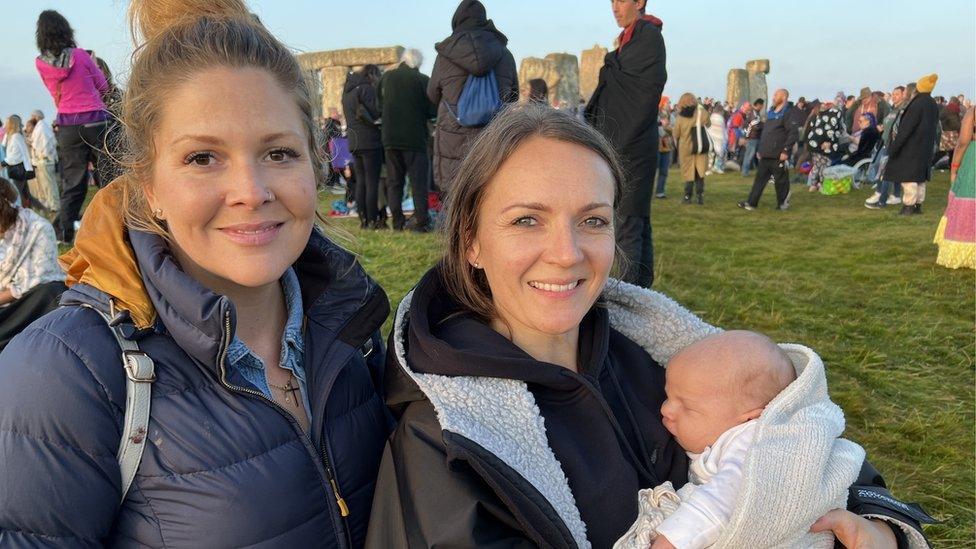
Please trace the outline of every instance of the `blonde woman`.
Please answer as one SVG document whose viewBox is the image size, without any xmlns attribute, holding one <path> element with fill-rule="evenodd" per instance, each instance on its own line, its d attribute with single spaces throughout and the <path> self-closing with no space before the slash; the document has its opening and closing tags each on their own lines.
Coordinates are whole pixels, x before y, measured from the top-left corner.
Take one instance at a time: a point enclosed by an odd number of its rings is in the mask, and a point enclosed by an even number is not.
<svg viewBox="0 0 976 549">
<path fill-rule="evenodd" d="M 34 169 L 31 159 L 30 150 L 23 132 L 23 126 L 21 118 L 17 115 L 11 115 L 6 120 L 4 124 L 5 135 L 2 142 L 5 152 L 5 158 L 0 164 L 7 169 L 7 173 L 17 189 L 21 199 L 21 204 L 25 207 L 31 207 L 35 201 L 31 195 L 27 182 L 34 177 Z"/>
<path fill-rule="evenodd" d="M 132 3 L 131 14 L 139 39 L 122 108 L 125 173 L 92 199 L 73 251 L 63 258 L 70 286 L 57 309 L 14 338 L 0 357 L 0 545 L 123 545 L 154 547 L 357 547 L 363 544 L 378 464 L 392 422 L 379 392 L 383 352 L 378 330 L 389 312 L 385 294 L 350 255 L 316 229 L 316 183 L 321 177 L 311 92 L 293 53 L 264 28 L 240 0 L 146 0 Z M 148 425 L 144 432 L 123 430 L 127 391 L 119 344 L 101 314 L 108 315 L 125 338 L 156 363 Z M 122 438 L 145 447 L 131 486 L 124 485 L 116 455 Z"/>
<path fill-rule="evenodd" d="M 56 164 L 58 160 L 58 152 L 56 138 L 51 126 L 47 122 L 42 111 L 36 110 L 32 112 L 30 120 L 34 122 L 34 129 L 30 136 L 32 159 L 35 168 L 36 176 L 32 189 L 32 193 L 38 200 L 44 208 L 51 212 L 57 212 L 60 208 L 60 199 L 57 179 Z"/>
</svg>

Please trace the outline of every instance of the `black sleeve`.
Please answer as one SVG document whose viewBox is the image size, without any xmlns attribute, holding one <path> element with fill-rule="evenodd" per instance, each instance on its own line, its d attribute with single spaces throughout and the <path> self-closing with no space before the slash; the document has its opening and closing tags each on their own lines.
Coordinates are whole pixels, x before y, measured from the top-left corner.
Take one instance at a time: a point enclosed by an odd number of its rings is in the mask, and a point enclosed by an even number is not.
<svg viewBox="0 0 976 549">
<path fill-rule="evenodd" d="M 381 113 L 377 103 L 377 94 L 376 89 L 373 85 L 360 86 L 360 93 L 359 97 L 360 103 L 363 108 L 363 113 L 370 118 L 369 122 L 373 123 L 381 117 Z"/>
<path fill-rule="evenodd" d="M 883 478 L 869 461 L 865 460 L 858 477 L 849 490 L 847 509 L 852 512 L 859 515 L 873 515 L 895 520 L 903 525 L 916 531 L 924 539 L 921 523 L 933 524 L 937 522 L 922 509 L 918 504 L 901 502 L 893 497 L 887 487 Z M 910 546 L 907 534 L 899 525 L 886 521 L 892 528 L 898 541 L 898 549 L 908 549 Z"/>
<path fill-rule="evenodd" d="M 376 118 L 381 118 L 383 110 L 383 89 L 386 82 L 386 77 L 387 73 L 383 73 L 381 77 L 379 82 L 376 87 L 376 105 L 378 114 Z"/>
<path fill-rule="evenodd" d="M 442 91 L 440 83 L 444 69 L 444 62 L 439 55 L 435 58 L 435 62 L 428 82 L 426 92 L 429 100 L 434 106 L 435 116 L 439 104 L 442 98 Z"/>
<path fill-rule="evenodd" d="M 526 548 L 536 547 L 520 530 L 516 521 L 490 488 L 467 467 L 451 465 L 433 409 L 427 400 L 410 403 L 396 431 L 384 450 L 375 492 L 365 547 L 371 549 L 446 547 Z"/>
<path fill-rule="evenodd" d="M 798 139 L 799 135 L 800 124 L 797 117 L 791 112 L 784 117 L 784 124 L 787 135 L 786 138 L 786 142 L 783 150 L 788 156 L 791 152 Z"/>
</svg>

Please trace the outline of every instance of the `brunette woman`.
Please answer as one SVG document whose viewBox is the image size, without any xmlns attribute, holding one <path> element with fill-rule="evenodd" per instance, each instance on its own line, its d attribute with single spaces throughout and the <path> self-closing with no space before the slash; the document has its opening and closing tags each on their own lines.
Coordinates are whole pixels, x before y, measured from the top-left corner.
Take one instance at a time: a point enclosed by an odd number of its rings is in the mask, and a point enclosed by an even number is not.
<svg viewBox="0 0 976 549">
<path fill-rule="evenodd" d="M 377 548 L 470 547 L 610 548 L 637 517 L 637 491 L 670 480 L 677 488 L 688 482 L 688 458 L 662 423 L 661 406 L 665 399 L 663 362 L 679 349 L 716 330 L 660 294 L 609 280 L 615 256 L 613 216 L 623 172 L 607 140 L 569 114 L 531 104 L 503 112 L 478 138 L 462 164 L 449 198 L 443 259 L 400 304 L 391 338 L 387 381 L 388 403 L 399 416 L 399 426 L 385 449 L 366 546 Z M 850 494 L 850 510 L 833 510 L 816 524 L 818 529 L 831 529 L 847 547 L 893 548 L 926 546 L 915 519 L 886 491 L 879 475 L 866 463 Z"/>
</svg>

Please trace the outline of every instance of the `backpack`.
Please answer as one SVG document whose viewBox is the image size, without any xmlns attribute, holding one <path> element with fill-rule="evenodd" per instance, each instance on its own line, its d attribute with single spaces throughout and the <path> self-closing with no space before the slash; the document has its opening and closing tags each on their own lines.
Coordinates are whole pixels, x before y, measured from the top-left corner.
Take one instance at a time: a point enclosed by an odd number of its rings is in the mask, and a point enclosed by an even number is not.
<svg viewBox="0 0 976 549">
<path fill-rule="evenodd" d="M 445 101 L 446 108 L 455 118 L 462 127 L 482 127 L 488 124 L 502 106 L 497 82 L 493 68 L 487 75 L 479 77 L 472 75 L 468 76 L 457 103 L 454 109 Z"/>
<path fill-rule="evenodd" d="M 710 139 L 705 129 L 701 124 L 702 109 L 697 109 L 695 114 L 696 120 L 691 136 L 692 148 L 692 154 L 698 155 L 701 154 L 707 154 L 711 149 Z"/>
</svg>

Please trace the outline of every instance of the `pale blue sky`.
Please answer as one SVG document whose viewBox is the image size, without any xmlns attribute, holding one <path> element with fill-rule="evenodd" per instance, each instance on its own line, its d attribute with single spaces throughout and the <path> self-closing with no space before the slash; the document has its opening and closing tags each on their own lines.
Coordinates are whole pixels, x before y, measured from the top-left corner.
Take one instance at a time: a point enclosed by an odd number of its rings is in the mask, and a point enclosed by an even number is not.
<svg viewBox="0 0 976 549">
<path fill-rule="evenodd" d="M 787 86 L 795 96 L 832 97 L 839 89 L 854 95 L 864 86 L 886 90 L 934 71 L 941 76 L 935 93 L 976 95 L 976 3 L 972 0 L 822 0 L 814 2 L 759 0 L 722 1 L 718 0 L 649 1 L 649 11 L 664 19 L 670 79 L 665 93 L 674 97 L 685 91 L 724 98 L 726 74 L 731 67 L 742 67 L 749 58 L 771 58 L 770 88 Z M 277 36 L 298 51 L 398 44 L 423 50 L 427 57 L 423 70 L 428 73 L 433 61 L 433 44 L 450 34 L 450 19 L 459 0 L 250 0 L 251 7 Z M 34 35 L 37 13 L 49 7 L 60 11 L 72 22 L 79 46 L 97 51 L 124 80 L 131 46 L 124 18 L 125 0 L 0 0 L 5 32 L 0 41 L 0 114 L 25 113 L 38 106 L 51 113 L 53 106 L 36 73 Z M 576 54 L 595 44 L 610 45 L 618 31 L 610 14 L 610 0 L 483 0 L 494 23 L 511 39 L 509 45 L 516 59 L 562 51 Z"/>
</svg>

